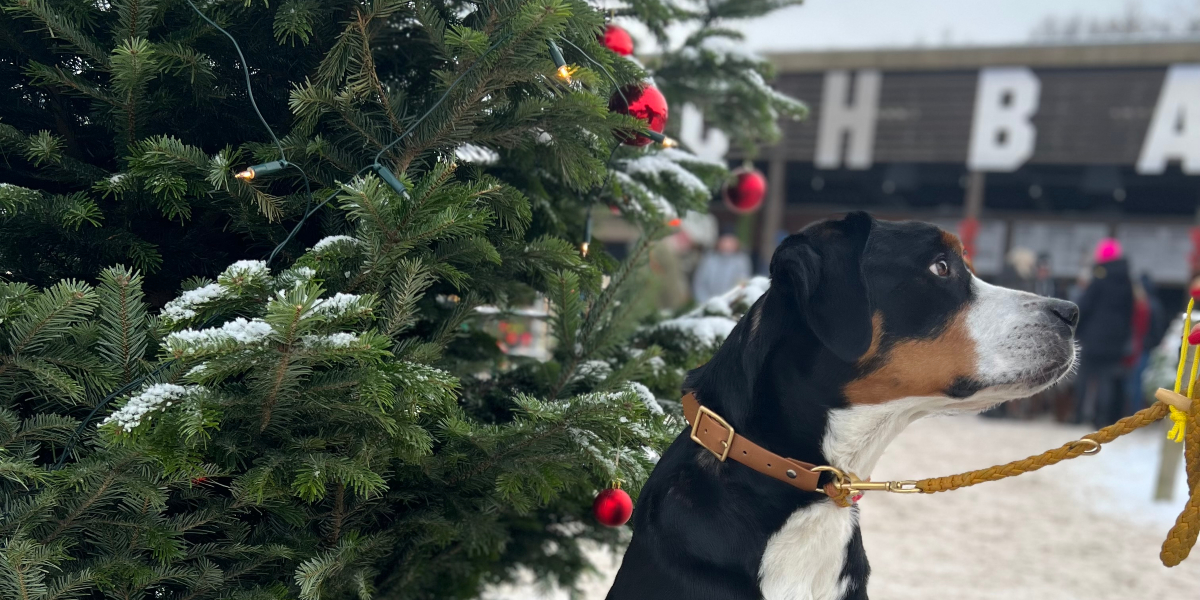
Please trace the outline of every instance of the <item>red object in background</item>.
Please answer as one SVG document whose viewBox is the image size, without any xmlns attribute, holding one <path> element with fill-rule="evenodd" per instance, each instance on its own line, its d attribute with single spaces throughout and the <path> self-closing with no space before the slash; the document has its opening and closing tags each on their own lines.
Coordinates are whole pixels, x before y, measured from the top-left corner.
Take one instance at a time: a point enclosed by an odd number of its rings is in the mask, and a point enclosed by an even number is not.
<svg viewBox="0 0 1200 600">
<path fill-rule="evenodd" d="M 645 82 L 624 87 L 612 96 L 609 103 L 609 111 L 615 112 L 635 117 L 645 122 L 648 129 L 657 133 L 661 133 L 665 130 L 668 114 L 667 102 L 661 92 L 651 85 Z M 653 142 L 650 138 L 643 135 L 634 135 L 618 134 L 618 138 L 622 143 L 634 146 L 645 146 Z"/>
<path fill-rule="evenodd" d="M 1200 344 L 1200 324 L 1196 324 L 1189 333 L 1188 339 L 1189 344 L 1194 345 Z"/>
<path fill-rule="evenodd" d="M 627 523 L 631 516 L 633 507 L 632 499 L 624 490 L 617 488 L 607 488 L 598 494 L 593 505 L 593 512 L 597 520 L 602 524 L 609 527 L 618 527 Z"/>
<path fill-rule="evenodd" d="M 1130 354 L 1122 361 L 1127 368 L 1133 367 L 1142 354 L 1144 341 L 1150 326 L 1151 313 L 1149 301 L 1145 298 L 1139 298 L 1135 295 L 1131 326 L 1131 334 L 1132 346 Z"/>
<path fill-rule="evenodd" d="M 975 243 L 979 229 L 979 223 L 977 219 L 968 217 L 962 220 L 959 225 L 959 236 L 964 248 L 964 254 L 968 261 L 973 261 L 975 256 Z"/>
<path fill-rule="evenodd" d="M 734 180 L 725 186 L 723 196 L 725 204 L 735 213 L 745 214 L 757 211 L 762 205 L 767 189 L 767 181 L 764 175 L 756 169 L 743 167 L 733 170 Z"/>
<path fill-rule="evenodd" d="M 608 24 L 605 29 L 599 40 L 603 45 L 615 53 L 622 56 L 628 56 L 633 54 L 634 50 L 634 43 L 632 38 L 628 32 L 623 28 L 613 24 Z"/>
</svg>

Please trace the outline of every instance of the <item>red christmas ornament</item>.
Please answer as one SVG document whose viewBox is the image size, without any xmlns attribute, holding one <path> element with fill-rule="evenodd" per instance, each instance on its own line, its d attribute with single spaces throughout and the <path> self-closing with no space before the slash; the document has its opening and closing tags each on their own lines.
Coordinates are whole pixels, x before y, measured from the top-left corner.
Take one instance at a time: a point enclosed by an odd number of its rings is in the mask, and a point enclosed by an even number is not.
<svg viewBox="0 0 1200 600">
<path fill-rule="evenodd" d="M 661 93 L 656 88 L 644 82 L 624 87 L 610 98 L 609 111 L 633 116 L 645 122 L 648 129 L 657 133 L 662 133 L 666 126 L 668 114 L 667 102 Z M 623 143 L 634 146 L 644 146 L 653 142 L 650 138 L 640 134 L 631 136 L 618 133 L 618 137 Z"/>
<path fill-rule="evenodd" d="M 607 488 L 598 494 L 593 504 L 593 512 L 597 520 L 602 524 L 609 527 L 618 527 L 627 523 L 631 516 L 633 508 L 632 498 L 624 490 L 617 488 Z"/>
<path fill-rule="evenodd" d="M 617 54 L 623 56 L 628 56 L 633 54 L 634 48 L 634 43 L 632 38 L 628 32 L 623 28 L 613 24 L 608 24 L 599 41 L 606 47 Z"/>
<path fill-rule="evenodd" d="M 1188 338 L 1188 342 L 1192 345 L 1196 345 L 1200 344 L 1200 324 L 1196 324 L 1189 333 Z"/>
<path fill-rule="evenodd" d="M 1192 299 L 1200 300 L 1200 285 L 1190 288 L 1189 293 Z"/>
<path fill-rule="evenodd" d="M 730 184 L 726 184 L 723 195 L 725 204 L 734 212 L 743 214 L 753 212 L 759 209 L 766 194 L 767 182 L 762 173 L 752 168 L 740 168 L 733 171 L 734 181 Z"/>
</svg>

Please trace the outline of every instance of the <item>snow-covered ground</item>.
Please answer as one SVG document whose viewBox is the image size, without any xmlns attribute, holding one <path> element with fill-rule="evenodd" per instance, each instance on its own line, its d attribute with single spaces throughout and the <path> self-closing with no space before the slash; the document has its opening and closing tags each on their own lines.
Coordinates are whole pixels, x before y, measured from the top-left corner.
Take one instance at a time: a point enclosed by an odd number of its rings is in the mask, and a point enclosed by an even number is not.
<svg viewBox="0 0 1200 600">
<path fill-rule="evenodd" d="M 1150 501 L 1164 430 L 1152 426 L 1109 444 L 1096 456 L 1080 458 L 1015 478 L 932 496 L 869 494 L 861 501 L 864 543 L 873 569 L 869 589 L 872 598 L 887 600 L 923 599 L 936 596 L 958 600 L 1083 600 L 1173 598 L 1196 598 L 1200 591 L 1200 547 L 1185 564 L 1167 570 L 1158 560 L 1161 542 L 1184 503 L 1186 484 L 1181 470 L 1172 502 L 1155 503 Z M 988 420 L 977 417 L 933 418 L 915 423 L 894 442 L 873 474 L 873 479 L 914 479 L 955 473 L 1024 458 L 1078 437 L 1089 430 L 1047 423 Z M 602 600 L 620 561 L 610 550 L 596 549 L 592 557 L 600 572 L 584 583 L 584 600 Z M 568 598 L 562 591 L 539 589 L 534 581 L 525 586 L 496 588 L 488 600 L 556 600 Z"/>
</svg>

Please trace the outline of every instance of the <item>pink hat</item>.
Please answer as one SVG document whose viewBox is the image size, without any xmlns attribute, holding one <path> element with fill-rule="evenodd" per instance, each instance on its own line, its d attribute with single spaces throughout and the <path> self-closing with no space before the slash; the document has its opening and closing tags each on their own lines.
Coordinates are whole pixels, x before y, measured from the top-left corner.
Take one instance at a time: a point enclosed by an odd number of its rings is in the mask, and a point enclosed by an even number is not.
<svg viewBox="0 0 1200 600">
<path fill-rule="evenodd" d="M 1113 238 L 1104 238 L 1097 245 L 1094 252 L 1094 259 L 1096 263 L 1103 263 L 1119 259 L 1123 256 L 1122 246 L 1119 241 Z"/>
</svg>

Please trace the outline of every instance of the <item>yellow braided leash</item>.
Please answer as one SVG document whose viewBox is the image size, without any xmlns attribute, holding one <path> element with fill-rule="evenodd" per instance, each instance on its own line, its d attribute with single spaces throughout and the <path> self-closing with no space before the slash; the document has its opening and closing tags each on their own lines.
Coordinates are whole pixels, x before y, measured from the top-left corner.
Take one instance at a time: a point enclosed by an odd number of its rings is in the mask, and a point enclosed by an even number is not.
<svg viewBox="0 0 1200 600">
<path fill-rule="evenodd" d="M 914 487 L 924 493 L 934 493 L 950 491 L 986 482 L 995 481 L 1034 471 L 1053 464 L 1087 454 L 1094 454 L 1098 452 L 1101 444 L 1109 442 L 1123 435 L 1158 421 L 1168 414 L 1168 405 L 1159 402 L 1098 431 L 1043 453 L 1005 464 L 948 476 L 927 479 L 916 481 Z"/>
</svg>

